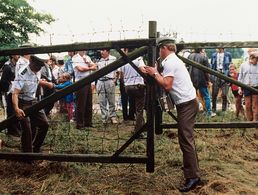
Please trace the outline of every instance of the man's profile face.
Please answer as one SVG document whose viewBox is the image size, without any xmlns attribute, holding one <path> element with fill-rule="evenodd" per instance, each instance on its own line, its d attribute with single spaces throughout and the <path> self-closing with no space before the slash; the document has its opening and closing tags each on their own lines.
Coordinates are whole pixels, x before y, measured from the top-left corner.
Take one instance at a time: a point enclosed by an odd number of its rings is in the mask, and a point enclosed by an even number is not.
<svg viewBox="0 0 258 195">
<path fill-rule="evenodd" d="M 166 46 L 161 46 L 159 50 L 159 54 L 162 59 L 166 58 Z"/>
</svg>

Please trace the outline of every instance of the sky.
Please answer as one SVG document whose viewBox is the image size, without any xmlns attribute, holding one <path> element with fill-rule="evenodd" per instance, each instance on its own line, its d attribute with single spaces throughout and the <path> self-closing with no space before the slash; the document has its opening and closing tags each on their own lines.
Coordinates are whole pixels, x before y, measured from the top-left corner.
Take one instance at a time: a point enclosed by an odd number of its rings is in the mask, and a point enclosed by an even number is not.
<svg viewBox="0 0 258 195">
<path fill-rule="evenodd" d="M 156 1 L 148 0 L 73 0 L 27 0 L 37 11 L 50 14 L 57 20 L 50 25 L 42 25 L 46 32 L 39 36 L 31 35 L 31 41 L 40 45 L 49 45 L 64 44 L 76 42 L 89 42 L 143 38 L 148 38 L 148 21 L 157 21 L 157 29 L 161 34 L 161 36 L 169 35 L 179 41 L 192 42 L 233 41 L 258 41 L 258 28 L 257 24 L 258 0 L 247 0 L 243 1 L 237 0 L 160 0 Z"/>
</svg>

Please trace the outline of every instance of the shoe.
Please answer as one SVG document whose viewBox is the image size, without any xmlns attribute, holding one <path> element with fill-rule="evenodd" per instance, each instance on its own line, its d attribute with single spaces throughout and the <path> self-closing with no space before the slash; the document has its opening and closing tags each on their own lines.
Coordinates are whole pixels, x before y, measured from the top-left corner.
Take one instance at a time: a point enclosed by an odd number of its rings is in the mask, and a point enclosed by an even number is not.
<svg viewBox="0 0 258 195">
<path fill-rule="evenodd" d="M 116 118 L 114 117 L 112 118 L 111 119 L 111 123 L 114 124 L 118 124 L 118 122 Z"/>
<path fill-rule="evenodd" d="M 84 128 L 82 125 L 78 125 L 77 124 L 76 129 L 81 130 L 85 129 Z"/>
<path fill-rule="evenodd" d="M 213 117 L 217 116 L 216 115 L 216 113 L 212 112 L 210 116 Z"/>
<path fill-rule="evenodd" d="M 10 131 L 12 132 L 7 132 L 7 135 L 10 136 L 17 137 L 21 137 L 21 134 L 17 131 Z"/>
<path fill-rule="evenodd" d="M 85 124 L 84 127 L 89 127 L 93 128 L 94 126 L 91 124 Z"/>
<path fill-rule="evenodd" d="M 199 184 L 200 184 L 200 180 L 201 182 L 200 178 L 194 178 L 190 179 L 187 179 L 185 184 L 184 187 L 180 188 L 179 191 L 182 192 L 187 192 L 193 189 Z"/>
<path fill-rule="evenodd" d="M 216 113 L 214 112 L 208 112 L 207 115 L 209 117 L 215 117 L 216 115 Z"/>
</svg>

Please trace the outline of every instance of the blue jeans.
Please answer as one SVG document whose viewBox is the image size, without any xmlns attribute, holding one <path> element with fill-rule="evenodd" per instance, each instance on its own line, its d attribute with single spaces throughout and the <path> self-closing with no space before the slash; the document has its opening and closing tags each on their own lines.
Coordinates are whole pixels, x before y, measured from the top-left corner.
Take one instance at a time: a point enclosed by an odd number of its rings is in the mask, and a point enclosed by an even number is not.
<svg viewBox="0 0 258 195">
<path fill-rule="evenodd" d="M 199 90 L 201 94 L 204 99 L 206 110 L 208 115 L 212 114 L 211 113 L 211 103 L 210 94 L 207 87 L 200 87 Z"/>
</svg>

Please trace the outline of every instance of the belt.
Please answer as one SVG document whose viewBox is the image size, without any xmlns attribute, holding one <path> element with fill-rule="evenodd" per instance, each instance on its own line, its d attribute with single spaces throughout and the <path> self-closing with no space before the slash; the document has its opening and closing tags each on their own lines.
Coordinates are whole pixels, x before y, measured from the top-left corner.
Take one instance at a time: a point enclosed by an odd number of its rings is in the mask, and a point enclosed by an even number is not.
<svg viewBox="0 0 258 195">
<path fill-rule="evenodd" d="M 180 106 L 189 104 L 194 102 L 195 100 L 196 102 L 196 98 L 194 98 L 194 99 L 181 103 L 175 106 Z"/>
<path fill-rule="evenodd" d="M 25 104 L 33 104 L 37 102 L 37 100 L 36 99 L 30 100 L 26 100 L 19 98 L 19 102 Z"/>
<path fill-rule="evenodd" d="M 99 79 L 99 81 L 104 81 L 113 80 L 113 78 L 101 78 L 103 79 Z"/>
</svg>

